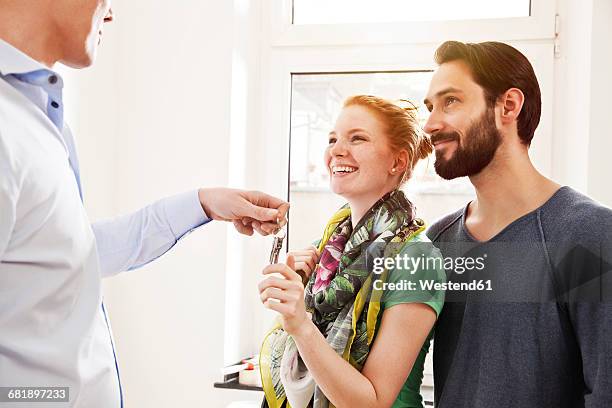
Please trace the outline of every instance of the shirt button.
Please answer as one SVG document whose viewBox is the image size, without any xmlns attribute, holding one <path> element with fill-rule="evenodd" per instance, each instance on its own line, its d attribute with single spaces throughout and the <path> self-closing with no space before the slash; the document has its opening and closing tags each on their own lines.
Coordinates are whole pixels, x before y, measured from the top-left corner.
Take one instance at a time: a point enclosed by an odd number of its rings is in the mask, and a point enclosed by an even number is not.
<svg viewBox="0 0 612 408">
<path fill-rule="evenodd" d="M 58 108 L 59 106 L 59 104 L 57 102 L 53 101 L 52 100 L 51 105 L 53 108 Z"/>
<path fill-rule="evenodd" d="M 50 77 L 49 75 L 48 82 L 51 84 L 56 84 L 58 80 L 58 77 L 55 75 L 51 75 Z"/>
</svg>

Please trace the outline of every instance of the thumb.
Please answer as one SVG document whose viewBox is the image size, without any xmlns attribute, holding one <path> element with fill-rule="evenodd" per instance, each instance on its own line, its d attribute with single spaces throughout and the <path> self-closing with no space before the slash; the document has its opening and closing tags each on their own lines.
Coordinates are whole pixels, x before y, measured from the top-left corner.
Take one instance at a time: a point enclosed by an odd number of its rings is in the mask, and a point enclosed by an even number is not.
<svg viewBox="0 0 612 408">
<path fill-rule="evenodd" d="M 286 265 L 291 269 L 295 271 L 295 260 L 294 255 L 290 254 L 289 256 L 288 254 L 286 261 Z"/>
<path fill-rule="evenodd" d="M 276 222 L 278 214 L 278 210 L 274 209 L 257 206 L 251 203 L 249 203 L 246 210 L 246 214 L 242 215 L 244 216 L 253 218 L 261 222 L 271 221 Z"/>
</svg>

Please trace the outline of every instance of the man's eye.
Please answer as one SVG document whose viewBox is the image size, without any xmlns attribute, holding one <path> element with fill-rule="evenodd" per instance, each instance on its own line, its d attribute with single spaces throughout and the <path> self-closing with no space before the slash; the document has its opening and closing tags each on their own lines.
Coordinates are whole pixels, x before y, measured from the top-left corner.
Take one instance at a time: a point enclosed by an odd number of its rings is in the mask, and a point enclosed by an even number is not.
<svg viewBox="0 0 612 408">
<path fill-rule="evenodd" d="M 329 140 L 329 144 L 332 144 L 336 142 L 336 139 L 334 138 L 330 138 Z"/>
<path fill-rule="evenodd" d="M 458 99 L 452 96 L 448 97 L 446 99 L 445 105 L 448 106 L 456 102 L 458 102 Z"/>
<path fill-rule="evenodd" d="M 353 141 L 361 141 L 365 140 L 365 137 L 360 135 L 355 135 L 350 139 Z"/>
</svg>

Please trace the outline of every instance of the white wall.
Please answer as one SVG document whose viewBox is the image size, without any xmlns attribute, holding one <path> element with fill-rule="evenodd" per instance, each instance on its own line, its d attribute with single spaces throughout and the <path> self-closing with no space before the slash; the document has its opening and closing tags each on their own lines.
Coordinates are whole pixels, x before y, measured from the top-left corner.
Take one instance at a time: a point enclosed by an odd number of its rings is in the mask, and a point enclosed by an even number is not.
<svg viewBox="0 0 612 408">
<path fill-rule="evenodd" d="M 612 46 L 610 42 L 612 38 L 612 0 L 593 0 L 592 46 L 591 85 L 590 116 L 589 154 L 588 175 L 588 193 L 598 200 L 612 207 L 612 188 L 610 188 L 610 177 L 612 173 L 612 166 L 610 158 L 612 151 L 612 132 L 610 124 L 610 100 L 612 93 Z"/>
<path fill-rule="evenodd" d="M 68 115 L 78 136 L 87 207 L 93 220 L 134 210 L 162 196 L 203 186 L 219 186 L 228 184 L 233 32 L 233 2 L 183 0 L 179 2 L 114 0 L 115 21 L 107 27 L 97 63 L 89 70 L 67 75 L 73 81 L 66 89 L 76 106 Z M 220 379 L 219 368 L 223 366 L 224 332 L 224 300 L 227 227 L 220 223 L 213 223 L 192 234 L 160 260 L 144 268 L 105 281 L 105 297 L 114 332 L 126 405 L 136 407 L 218 407 L 236 399 L 246 399 L 252 395 L 213 389 L 212 384 Z"/>
<path fill-rule="evenodd" d="M 95 68 L 67 75 L 67 103 L 74 108 L 66 113 L 78 137 L 87 208 L 93 220 L 134 210 L 162 196 L 202 186 L 228 185 L 268 189 L 262 180 L 266 147 L 259 144 L 260 136 L 253 129 L 261 129 L 260 82 L 265 73 L 260 71 L 260 0 L 206 1 L 114 0 L 115 22 L 105 30 L 105 37 Z M 255 393 L 214 390 L 211 384 L 220 378 L 219 369 L 224 363 L 253 350 L 262 317 L 251 311 L 257 304 L 255 288 L 245 287 L 241 278 L 244 266 L 263 262 L 259 248 L 268 248 L 263 238 L 249 238 L 247 249 L 241 252 L 246 241 L 221 223 L 213 223 L 189 236 L 170 253 L 148 267 L 105 281 L 105 295 L 114 330 L 127 407 L 222 407 L 231 400 L 261 398 Z M 555 63 L 555 84 L 553 176 L 612 205 L 611 193 L 604 186 L 611 167 L 605 153 L 612 147 L 606 123 L 610 87 L 611 55 L 608 50 L 612 18 L 609 0 L 558 0 L 562 22 L 561 57 Z M 261 169 L 244 169 L 245 156 L 254 152 L 262 158 Z"/>
<path fill-rule="evenodd" d="M 612 192 L 609 188 L 609 176 L 612 169 L 608 155 L 612 150 L 609 121 L 609 96 L 612 91 L 612 54 L 610 46 L 612 35 L 612 3 L 608 0 L 558 0 L 558 12 L 560 16 L 560 30 L 559 43 L 560 57 L 555 60 L 555 101 L 553 139 L 553 177 L 560 182 L 571 186 L 601 201 L 608 206 L 612 206 Z"/>
</svg>

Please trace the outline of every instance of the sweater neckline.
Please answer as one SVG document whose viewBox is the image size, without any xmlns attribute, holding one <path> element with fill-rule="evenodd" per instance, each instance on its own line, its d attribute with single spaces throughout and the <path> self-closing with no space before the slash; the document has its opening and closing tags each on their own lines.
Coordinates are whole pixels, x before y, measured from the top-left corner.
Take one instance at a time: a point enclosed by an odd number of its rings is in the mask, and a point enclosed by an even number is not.
<svg viewBox="0 0 612 408">
<path fill-rule="evenodd" d="M 517 224 L 529 218 L 543 210 L 557 200 L 562 193 L 571 188 L 568 186 L 561 186 L 547 201 L 537 208 L 517 218 L 506 226 L 491 238 L 489 240 L 483 241 L 477 239 L 468 231 L 466 224 L 466 220 L 468 208 L 472 201 L 468 202 L 463 210 L 460 222 L 461 222 L 461 227 L 465 235 L 474 243 L 488 243 L 496 241 L 500 237 Z"/>
</svg>

